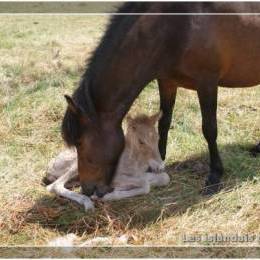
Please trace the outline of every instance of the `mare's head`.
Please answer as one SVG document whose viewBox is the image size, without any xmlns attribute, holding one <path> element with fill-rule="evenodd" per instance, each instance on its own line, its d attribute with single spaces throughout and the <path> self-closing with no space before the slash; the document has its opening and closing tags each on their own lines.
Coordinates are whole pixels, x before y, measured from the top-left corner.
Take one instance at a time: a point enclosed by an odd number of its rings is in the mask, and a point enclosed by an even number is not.
<svg viewBox="0 0 260 260">
<path fill-rule="evenodd" d="M 153 168 L 156 167 L 157 169 L 152 170 L 158 170 L 162 167 L 163 163 L 159 150 L 158 144 L 159 136 L 156 125 L 162 114 L 161 112 L 158 113 L 151 116 L 144 115 L 140 115 L 133 118 L 129 116 L 127 118 L 127 131 L 126 135 L 127 143 L 131 145 L 135 155 L 143 161 L 148 162 L 152 162 L 152 165 L 149 165 Z"/>
<path fill-rule="evenodd" d="M 64 139 L 69 146 L 76 146 L 78 158 L 78 169 L 80 182 L 83 193 L 90 197 L 95 191 L 98 196 L 102 196 L 106 193 L 111 191 L 109 184 L 111 183 L 117 164 L 119 158 L 124 146 L 124 137 L 120 122 L 116 122 L 113 117 L 110 117 L 89 113 L 78 104 L 70 96 L 65 96 L 68 106 L 66 113 L 63 120 L 62 130 Z"/>
</svg>

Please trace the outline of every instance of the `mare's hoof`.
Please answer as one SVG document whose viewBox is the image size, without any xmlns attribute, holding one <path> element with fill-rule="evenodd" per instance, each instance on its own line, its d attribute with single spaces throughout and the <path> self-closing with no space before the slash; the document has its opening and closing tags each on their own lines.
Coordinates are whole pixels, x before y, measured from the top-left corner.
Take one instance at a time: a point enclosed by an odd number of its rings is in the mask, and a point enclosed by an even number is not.
<svg viewBox="0 0 260 260">
<path fill-rule="evenodd" d="M 81 184 L 81 187 L 82 193 L 88 197 L 89 197 L 94 194 L 96 187 L 95 183 L 89 182 L 91 183 L 85 183 Z"/>
<path fill-rule="evenodd" d="M 260 141 L 259 144 L 254 147 L 250 150 L 251 155 L 255 157 L 259 154 L 260 154 Z"/>
<path fill-rule="evenodd" d="M 215 185 L 206 186 L 202 189 L 201 194 L 204 196 L 211 196 L 219 192 L 221 189 L 222 188 L 220 184 L 213 184 Z"/>
<path fill-rule="evenodd" d="M 201 190 L 201 194 L 204 196 L 209 196 L 213 195 L 217 193 L 223 188 L 223 184 L 218 181 L 214 182 L 210 182 L 208 179 L 205 184 L 205 187 Z"/>
</svg>

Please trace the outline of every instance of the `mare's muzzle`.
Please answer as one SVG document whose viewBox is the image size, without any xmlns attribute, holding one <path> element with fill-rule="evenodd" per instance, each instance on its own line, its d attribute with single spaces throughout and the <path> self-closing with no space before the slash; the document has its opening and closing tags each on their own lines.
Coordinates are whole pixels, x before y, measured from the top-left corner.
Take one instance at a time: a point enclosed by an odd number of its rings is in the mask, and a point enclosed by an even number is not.
<svg viewBox="0 0 260 260">
<path fill-rule="evenodd" d="M 82 192 L 83 194 L 89 197 L 94 194 L 94 193 L 96 189 L 96 184 L 91 182 L 86 182 L 88 183 L 84 183 L 82 184 L 81 182 L 81 186 Z"/>
<path fill-rule="evenodd" d="M 86 183 L 81 184 L 82 192 L 85 195 L 89 197 L 93 195 L 94 193 L 100 198 L 102 198 L 104 195 L 113 191 L 113 188 L 107 185 L 101 185 L 90 182 Z"/>
</svg>

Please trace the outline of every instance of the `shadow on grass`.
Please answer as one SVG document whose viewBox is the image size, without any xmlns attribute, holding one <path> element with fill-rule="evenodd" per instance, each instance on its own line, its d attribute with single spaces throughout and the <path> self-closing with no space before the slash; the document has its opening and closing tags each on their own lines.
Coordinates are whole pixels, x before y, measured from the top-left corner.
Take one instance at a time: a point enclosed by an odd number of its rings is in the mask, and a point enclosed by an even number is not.
<svg viewBox="0 0 260 260">
<path fill-rule="evenodd" d="M 65 199 L 56 197 L 51 195 L 40 198 L 30 210 L 26 214 L 26 223 L 38 223 L 45 228 L 58 230 L 65 233 L 72 232 L 81 235 L 85 233 L 91 234 L 100 232 L 104 235 L 120 233 L 130 229 L 142 229 L 151 224 L 170 216 L 183 214 L 189 208 L 201 202 L 210 199 L 201 195 L 200 191 L 204 184 L 204 181 L 209 169 L 207 157 L 207 153 L 195 155 L 183 161 L 178 161 L 168 165 L 166 169 L 171 177 L 171 183 L 166 187 L 153 189 L 148 195 L 107 203 L 97 203 L 95 212 L 86 212 L 78 205 Z M 226 171 L 226 175 L 223 179 L 224 189 L 229 189 L 240 184 L 244 181 L 254 177 L 260 165 L 260 157 L 253 158 L 248 151 L 250 147 L 246 145 L 231 144 L 233 145 L 220 146 L 220 148 Z"/>
</svg>

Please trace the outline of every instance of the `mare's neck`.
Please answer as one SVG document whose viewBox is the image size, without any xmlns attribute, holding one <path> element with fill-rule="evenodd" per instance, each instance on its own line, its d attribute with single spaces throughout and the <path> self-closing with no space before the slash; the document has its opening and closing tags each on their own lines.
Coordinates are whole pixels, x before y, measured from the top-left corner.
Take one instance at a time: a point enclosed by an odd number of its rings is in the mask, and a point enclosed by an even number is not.
<svg viewBox="0 0 260 260">
<path fill-rule="evenodd" d="M 110 34 L 110 41 L 106 37 L 93 56 L 86 75 L 89 79 L 88 86 L 97 114 L 102 116 L 114 118 L 121 121 L 129 109 L 136 98 L 145 86 L 152 80 L 157 77 L 158 67 L 159 67 L 158 60 L 161 55 L 162 50 L 155 41 L 149 40 L 145 40 L 153 38 L 152 26 L 158 26 L 158 17 L 152 18 L 150 17 L 138 16 L 134 18 L 128 16 L 121 23 L 117 25 L 116 32 Z M 124 26 L 128 20 L 130 25 Z"/>
<path fill-rule="evenodd" d="M 102 78 L 99 78 L 93 81 L 90 92 L 91 92 L 91 96 L 96 112 L 101 118 L 105 118 L 112 121 L 116 120 L 121 122 L 123 118 L 130 108 L 136 98 L 145 86 L 147 84 L 153 79 L 152 75 L 148 76 L 141 72 L 141 69 L 138 73 L 138 68 L 134 68 L 134 66 L 128 66 L 127 72 L 118 65 L 116 64 L 111 68 L 104 70 Z M 126 64 L 128 59 L 127 55 L 124 57 L 120 57 L 121 60 L 125 59 Z M 132 61 L 133 65 L 137 61 Z M 122 64 L 122 61 L 117 63 Z"/>
</svg>

